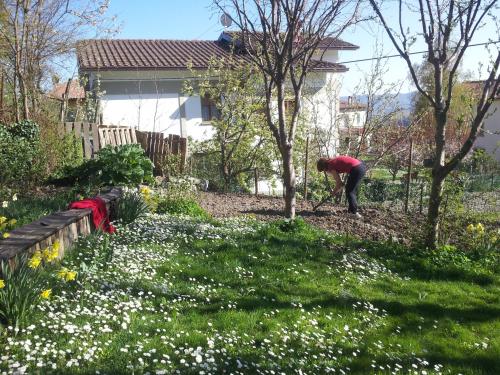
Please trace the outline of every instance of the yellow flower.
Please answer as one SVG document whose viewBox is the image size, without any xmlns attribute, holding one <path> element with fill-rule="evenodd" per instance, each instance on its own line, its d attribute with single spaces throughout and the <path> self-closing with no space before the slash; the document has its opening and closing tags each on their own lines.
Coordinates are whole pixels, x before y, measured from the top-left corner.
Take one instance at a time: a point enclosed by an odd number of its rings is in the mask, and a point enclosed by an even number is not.
<svg viewBox="0 0 500 375">
<path fill-rule="evenodd" d="M 6 222 L 7 220 L 8 219 L 4 216 L 0 216 L 0 224 L 2 224 Z"/>
<path fill-rule="evenodd" d="M 60 243 L 59 241 L 55 241 L 52 245 L 52 249 L 56 251 L 58 251 L 60 247 Z"/>
<path fill-rule="evenodd" d="M 58 271 L 57 276 L 57 277 L 61 279 L 65 279 L 68 272 L 69 271 L 65 268 L 62 268 Z"/>
<path fill-rule="evenodd" d="M 59 247 L 54 247 L 54 244 L 52 248 L 53 249 L 48 249 L 44 250 L 44 257 L 46 260 L 46 261 L 50 263 L 57 259 L 59 255 L 58 248 Z"/>
<path fill-rule="evenodd" d="M 42 253 L 41 255 L 40 251 L 37 251 L 30 260 L 29 259 L 28 265 L 30 268 L 35 269 L 39 267 L 41 263 L 42 259 Z"/>
<path fill-rule="evenodd" d="M 476 227 L 476 231 L 480 234 L 483 234 L 485 230 L 484 226 L 480 223 L 478 223 Z"/>
<path fill-rule="evenodd" d="M 77 275 L 77 272 L 73 271 L 68 271 L 66 274 L 65 279 L 67 282 L 75 280 Z"/>
<path fill-rule="evenodd" d="M 48 299 L 50 296 L 52 292 L 52 290 L 50 289 L 45 289 L 47 290 L 43 290 L 40 295 L 42 299 Z"/>
<path fill-rule="evenodd" d="M 17 222 L 17 220 L 16 219 L 12 219 L 9 221 L 9 225 L 12 226 L 14 226 Z"/>
<path fill-rule="evenodd" d="M 474 224 L 469 224 L 467 227 L 467 232 L 471 233 L 475 231 L 475 227 Z"/>
<path fill-rule="evenodd" d="M 10 234 L 6 232 L 5 233 L 4 232 L 2 236 L 5 240 L 6 239 L 10 237 Z"/>
<path fill-rule="evenodd" d="M 0 289 L 3 289 L 5 287 L 5 283 L 3 279 L 0 279 Z"/>
<path fill-rule="evenodd" d="M 42 252 L 42 255 L 44 259 L 48 259 L 50 255 L 50 251 L 49 248 L 45 248 Z"/>
</svg>

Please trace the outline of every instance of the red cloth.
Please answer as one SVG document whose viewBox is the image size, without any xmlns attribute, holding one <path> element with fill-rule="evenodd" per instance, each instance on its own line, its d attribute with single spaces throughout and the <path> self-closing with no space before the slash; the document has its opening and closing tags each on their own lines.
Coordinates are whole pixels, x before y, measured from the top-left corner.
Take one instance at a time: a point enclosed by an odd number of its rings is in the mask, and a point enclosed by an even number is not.
<svg viewBox="0 0 500 375">
<path fill-rule="evenodd" d="M 100 229 L 105 232 L 110 233 L 116 233 L 116 228 L 110 224 L 107 211 L 106 205 L 103 199 L 97 197 L 92 199 L 86 199 L 70 203 L 69 209 L 91 209 L 93 222 L 96 229 Z"/>
<path fill-rule="evenodd" d="M 339 173 L 350 173 L 352 169 L 353 168 L 361 164 L 361 161 L 357 159 L 347 156 L 339 156 L 328 160 L 328 171 L 336 170 Z"/>
</svg>

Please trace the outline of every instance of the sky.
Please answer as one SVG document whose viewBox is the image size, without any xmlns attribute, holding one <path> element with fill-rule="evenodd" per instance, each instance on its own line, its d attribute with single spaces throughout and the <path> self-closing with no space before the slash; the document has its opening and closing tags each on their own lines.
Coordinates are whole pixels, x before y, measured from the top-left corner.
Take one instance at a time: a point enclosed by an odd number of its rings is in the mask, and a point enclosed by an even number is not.
<svg viewBox="0 0 500 375">
<path fill-rule="evenodd" d="M 212 5 L 212 0 L 110 0 L 109 14 L 116 15 L 121 26 L 116 38 L 142 39 L 193 39 L 212 40 L 217 39 L 224 28 L 219 21 L 220 15 Z M 362 24 L 347 30 L 340 38 L 359 46 L 358 51 L 340 51 L 340 62 L 369 58 L 375 55 L 375 45 L 382 46 L 383 55 L 395 54 L 396 50 L 384 32 L 374 24 Z M 370 71 L 371 61 L 360 63 L 346 63 L 350 71 L 343 73 L 341 95 L 350 95 L 359 93 L 356 89 L 365 72 Z M 384 78 L 388 84 L 392 82 L 402 82 L 402 93 L 414 90 L 408 78 L 408 70 L 403 60 L 398 57 L 388 59 L 386 67 L 388 72 Z M 479 63 L 487 63 L 489 58 L 485 47 L 474 47 L 469 49 L 464 58 L 462 69 L 473 73 L 471 78 L 476 79 L 482 78 L 478 72 Z M 486 42 L 500 39 L 494 24 L 489 24 L 477 33 L 475 42 Z M 395 20 L 397 15 L 394 1 L 384 1 L 389 20 Z M 419 25 L 416 17 L 406 17 L 409 21 L 408 26 L 413 29 Z M 423 44 L 417 43 L 412 50 L 424 50 Z M 421 61 L 421 55 L 415 55 L 415 61 Z"/>
</svg>

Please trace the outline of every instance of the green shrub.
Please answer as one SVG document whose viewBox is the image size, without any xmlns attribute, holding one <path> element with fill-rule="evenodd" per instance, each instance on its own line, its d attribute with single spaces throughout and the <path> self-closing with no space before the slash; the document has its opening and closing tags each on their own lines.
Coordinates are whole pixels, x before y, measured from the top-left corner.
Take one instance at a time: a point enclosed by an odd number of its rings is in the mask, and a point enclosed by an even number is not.
<svg viewBox="0 0 500 375">
<path fill-rule="evenodd" d="M 28 187 L 42 178 L 44 171 L 43 157 L 38 135 L 40 134 L 35 123 L 29 122 L 24 122 L 19 124 L 14 124 L 10 126 L 0 125 L 0 191 L 9 187 L 17 189 Z"/>
<path fill-rule="evenodd" d="M 77 183 L 85 185 L 89 184 L 97 186 L 112 185 L 116 186 L 121 185 L 129 186 L 139 184 L 145 182 L 153 182 L 153 163 L 148 159 L 140 145 L 135 144 L 112 147 L 113 146 L 107 146 L 98 152 L 96 158 L 88 160 L 79 166 L 75 167 L 66 168 L 61 178 L 56 178 L 51 181 L 68 185 Z"/>
<path fill-rule="evenodd" d="M 116 216 L 118 220 L 125 224 L 129 224 L 133 222 L 137 219 L 146 215 L 149 211 L 149 207 L 142 195 L 136 192 L 125 192 L 118 202 L 116 206 Z"/>
<path fill-rule="evenodd" d="M 202 208 L 199 205 L 196 201 L 190 198 L 176 197 L 161 197 L 158 202 L 157 213 L 162 214 L 166 213 L 171 214 L 183 214 L 195 217 L 204 218 L 209 218 L 208 213 Z"/>
</svg>

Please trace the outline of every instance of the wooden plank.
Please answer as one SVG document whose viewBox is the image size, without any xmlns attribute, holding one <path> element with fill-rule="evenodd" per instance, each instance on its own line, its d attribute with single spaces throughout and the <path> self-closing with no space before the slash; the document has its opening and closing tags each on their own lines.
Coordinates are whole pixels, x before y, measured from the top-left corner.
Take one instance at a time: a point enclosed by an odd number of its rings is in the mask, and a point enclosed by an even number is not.
<svg viewBox="0 0 500 375">
<path fill-rule="evenodd" d="M 180 136 L 177 135 L 173 135 L 172 142 L 172 154 L 177 155 L 179 154 L 179 144 Z"/>
<path fill-rule="evenodd" d="M 130 129 L 124 129 L 123 134 L 123 136 L 125 140 L 125 144 L 131 144 L 130 135 Z"/>
<path fill-rule="evenodd" d="M 84 151 L 84 155 L 86 155 L 86 158 L 89 159 L 93 158 L 92 147 L 91 148 L 90 136 L 90 132 L 91 124 L 89 123 L 82 123 L 83 129 L 83 135 Z"/>
<path fill-rule="evenodd" d="M 95 155 L 99 150 L 100 148 L 99 132 L 97 124 L 93 123 L 91 124 L 92 130 L 92 139 L 93 153 L 94 157 Z"/>
<path fill-rule="evenodd" d="M 98 128 L 99 136 L 99 140 L 100 148 L 104 148 L 107 144 L 109 144 L 107 137 L 107 134 L 105 129 L 101 127 Z"/>
<path fill-rule="evenodd" d="M 132 143 L 134 144 L 138 143 L 137 140 L 136 134 L 136 130 L 132 128 L 130 130 L 130 138 Z"/>
<path fill-rule="evenodd" d="M 116 146 L 116 140 L 115 129 L 113 128 L 109 129 L 108 130 L 108 136 L 110 141 L 110 145 L 112 146 Z"/>
<path fill-rule="evenodd" d="M 73 130 L 73 124 L 75 123 L 71 122 L 66 122 L 65 125 L 66 133 L 71 133 Z"/>
<path fill-rule="evenodd" d="M 180 157 L 181 155 L 180 162 L 180 169 L 181 173 L 183 173 L 185 169 L 187 157 L 187 139 L 185 138 L 180 138 L 180 143 L 179 141 L 180 149 Z"/>
</svg>

